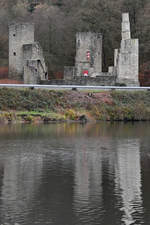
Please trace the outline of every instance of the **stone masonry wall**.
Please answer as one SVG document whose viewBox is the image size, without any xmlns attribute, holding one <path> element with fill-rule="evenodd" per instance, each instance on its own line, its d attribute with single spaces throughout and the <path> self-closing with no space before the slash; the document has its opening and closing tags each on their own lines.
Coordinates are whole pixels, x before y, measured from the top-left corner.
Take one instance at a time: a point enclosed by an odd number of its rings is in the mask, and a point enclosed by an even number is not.
<svg viewBox="0 0 150 225">
<path fill-rule="evenodd" d="M 134 85 L 138 86 L 139 85 L 138 76 L 139 71 L 138 66 L 138 39 L 131 39 L 129 40 L 125 40 L 121 42 L 121 48 L 119 53 L 118 64 L 118 81 L 121 83 L 125 83 L 128 85 Z"/>
<path fill-rule="evenodd" d="M 65 66 L 64 69 L 64 79 L 66 80 L 70 80 L 74 79 L 74 78 L 76 75 L 76 70 L 74 66 Z"/>
<path fill-rule="evenodd" d="M 42 49 L 39 43 L 37 42 L 35 42 L 31 44 L 27 44 L 23 45 L 23 51 L 24 69 L 24 83 L 30 83 L 32 84 L 33 79 L 34 81 L 35 84 L 35 80 L 39 83 L 39 80 L 43 80 L 47 79 L 47 69 L 44 58 Z M 30 68 L 27 69 L 28 65 Z M 35 79 L 34 78 L 35 75 Z"/>
<path fill-rule="evenodd" d="M 39 78 L 38 67 L 38 61 L 36 60 L 27 60 L 25 65 L 24 66 L 24 83 L 29 84 L 38 84 L 40 80 Z M 31 75 L 32 73 L 32 77 Z"/>
<path fill-rule="evenodd" d="M 116 77 L 106 73 L 107 74 L 103 73 L 103 75 L 98 77 L 75 77 L 74 79 L 70 80 L 53 80 L 43 81 L 39 82 L 42 84 L 51 85 L 80 85 L 91 86 L 89 85 L 94 86 L 111 86 L 115 85 L 116 79 Z"/>
</svg>

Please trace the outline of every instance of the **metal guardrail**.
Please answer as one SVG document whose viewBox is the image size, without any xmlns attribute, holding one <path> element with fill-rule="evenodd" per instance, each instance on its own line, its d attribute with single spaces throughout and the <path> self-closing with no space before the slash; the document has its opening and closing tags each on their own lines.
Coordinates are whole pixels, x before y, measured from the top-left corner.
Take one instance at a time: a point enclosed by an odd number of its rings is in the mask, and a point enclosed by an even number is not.
<svg viewBox="0 0 150 225">
<path fill-rule="evenodd" d="M 91 90 L 95 89 L 96 90 L 150 90 L 150 87 L 136 87 L 128 86 L 130 87 L 124 86 L 88 86 L 72 85 L 45 85 L 29 84 L 0 84 L 0 87 L 15 88 L 29 88 L 46 89 L 72 89 Z"/>
</svg>

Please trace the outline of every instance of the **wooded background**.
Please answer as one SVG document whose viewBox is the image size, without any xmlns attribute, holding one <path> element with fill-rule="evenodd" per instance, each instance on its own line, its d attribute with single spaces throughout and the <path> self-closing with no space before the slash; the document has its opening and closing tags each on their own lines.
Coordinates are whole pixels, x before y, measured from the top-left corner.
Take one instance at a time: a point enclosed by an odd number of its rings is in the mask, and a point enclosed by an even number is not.
<svg viewBox="0 0 150 225">
<path fill-rule="evenodd" d="M 90 31 L 103 33 L 103 71 L 106 71 L 108 66 L 113 65 L 113 52 L 115 48 L 119 48 L 121 37 L 121 16 L 122 12 L 129 12 L 131 25 L 132 35 L 133 38 L 139 38 L 140 42 L 140 66 L 149 65 L 150 57 L 150 0 L 0 0 L 0 67 L 8 66 L 8 24 L 13 21 L 20 22 L 34 22 L 35 26 L 35 37 L 37 41 L 39 41 L 43 49 L 51 78 L 55 78 L 56 74 L 61 74 L 65 65 L 74 65 L 75 53 L 75 36 L 76 32 Z"/>
</svg>

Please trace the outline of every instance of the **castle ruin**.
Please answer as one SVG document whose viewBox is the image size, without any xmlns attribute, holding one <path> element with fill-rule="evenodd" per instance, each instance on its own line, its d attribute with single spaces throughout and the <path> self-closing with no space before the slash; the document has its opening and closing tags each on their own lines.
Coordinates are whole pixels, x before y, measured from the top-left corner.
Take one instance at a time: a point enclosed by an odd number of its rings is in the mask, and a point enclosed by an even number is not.
<svg viewBox="0 0 150 225">
<path fill-rule="evenodd" d="M 42 80 L 46 80 L 47 78 L 47 69 L 44 58 L 42 49 L 39 43 L 34 41 L 34 25 L 30 23 L 14 23 L 9 26 L 9 78 L 12 79 L 20 80 L 27 84 L 36 84 L 40 82 Z"/>
<path fill-rule="evenodd" d="M 139 82 L 138 78 L 139 72 L 139 43 L 138 39 L 132 39 L 131 36 L 130 26 L 129 15 L 128 13 L 122 13 L 122 38 L 120 48 L 114 50 L 114 65 L 109 67 L 107 72 L 102 72 L 102 34 L 98 33 L 86 32 L 80 32 L 76 34 L 76 49 L 75 66 L 67 67 L 64 68 L 64 79 L 60 80 L 53 80 L 47 81 L 48 79 L 47 69 L 44 58 L 42 49 L 39 43 L 34 41 L 34 25 L 30 23 L 17 23 L 9 25 L 9 78 L 23 81 L 24 83 L 31 84 L 35 84 L 39 83 L 43 84 L 78 85 L 92 85 L 111 86 L 118 85 L 135 86 L 139 86 Z"/>
<path fill-rule="evenodd" d="M 114 49 L 114 66 L 110 66 L 107 73 L 102 72 L 102 35 L 100 34 L 88 32 L 83 32 L 77 33 L 76 38 L 76 50 L 75 67 L 65 67 L 64 72 L 64 84 L 91 85 L 118 85 L 135 86 L 139 86 L 138 73 L 139 75 L 139 43 L 138 39 L 132 39 L 131 36 L 130 26 L 129 15 L 128 13 L 122 13 L 122 37 L 120 49 Z"/>
</svg>

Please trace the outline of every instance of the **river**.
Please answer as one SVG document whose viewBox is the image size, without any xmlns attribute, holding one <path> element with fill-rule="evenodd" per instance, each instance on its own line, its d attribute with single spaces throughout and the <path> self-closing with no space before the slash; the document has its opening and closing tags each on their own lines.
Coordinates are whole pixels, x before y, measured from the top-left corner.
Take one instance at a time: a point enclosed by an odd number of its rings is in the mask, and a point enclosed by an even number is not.
<svg viewBox="0 0 150 225">
<path fill-rule="evenodd" d="M 48 224 L 53 225 L 128 225 L 132 224 L 139 225 L 150 225 L 150 219 L 150 123 L 146 122 L 126 123 L 119 123 L 75 124 L 26 125 L 0 125 L 0 225 L 44 225 Z"/>
</svg>

